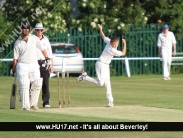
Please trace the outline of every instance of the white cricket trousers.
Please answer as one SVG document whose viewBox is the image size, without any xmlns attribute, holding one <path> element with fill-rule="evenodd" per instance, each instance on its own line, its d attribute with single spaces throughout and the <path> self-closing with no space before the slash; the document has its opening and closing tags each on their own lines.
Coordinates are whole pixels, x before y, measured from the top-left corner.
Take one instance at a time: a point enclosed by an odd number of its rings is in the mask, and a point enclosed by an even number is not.
<svg viewBox="0 0 183 138">
<path fill-rule="evenodd" d="M 36 80 L 39 80 L 40 78 L 40 73 L 39 66 L 37 62 L 33 62 L 35 63 L 26 64 L 28 63 L 17 63 L 17 67 L 16 67 L 18 82 L 20 93 L 22 105 L 22 109 L 26 108 L 30 108 L 31 105 L 29 104 L 31 103 L 30 98 L 30 82 L 32 82 Z"/>
<path fill-rule="evenodd" d="M 95 64 L 96 73 L 97 75 L 97 79 L 92 78 L 88 76 L 84 77 L 84 81 L 85 80 L 89 82 L 93 83 L 99 86 L 103 86 L 104 84 L 106 92 L 106 97 L 108 100 L 108 102 L 113 102 L 113 98 L 112 93 L 110 79 L 110 69 L 108 64 L 105 64 L 97 61 Z"/>
<path fill-rule="evenodd" d="M 169 51 L 162 50 L 162 61 L 163 73 L 163 77 L 169 77 L 170 76 L 170 72 L 172 59 L 172 52 L 167 52 Z"/>
</svg>

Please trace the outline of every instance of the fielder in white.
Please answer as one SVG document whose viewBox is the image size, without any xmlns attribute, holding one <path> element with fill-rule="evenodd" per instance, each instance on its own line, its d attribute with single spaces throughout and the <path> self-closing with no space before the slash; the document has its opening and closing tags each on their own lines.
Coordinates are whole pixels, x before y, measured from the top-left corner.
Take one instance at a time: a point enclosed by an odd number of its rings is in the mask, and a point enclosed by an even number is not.
<svg viewBox="0 0 183 138">
<path fill-rule="evenodd" d="M 104 84 L 106 91 L 106 95 L 108 102 L 108 107 L 113 107 L 114 103 L 113 102 L 114 100 L 112 94 L 110 79 L 110 70 L 109 65 L 113 56 L 124 56 L 126 53 L 126 41 L 127 40 L 123 39 L 122 40 L 124 46 L 122 51 L 118 51 L 117 48 L 119 43 L 119 39 L 116 37 L 112 37 L 110 38 L 106 37 L 104 33 L 103 32 L 102 27 L 99 23 L 98 25 L 98 29 L 99 27 L 100 34 L 102 38 L 106 44 L 106 45 L 101 55 L 100 56 L 98 61 L 96 62 L 95 67 L 96 71 L 97 79 L 92 78 L 88 76 L 86 72 L 82 71 L 82 73 L 77 79 L 78 82 L 85 80 L 89 82 L 93 83 L 99 86 L 103 86 Z"/>
<path fill-rule="evenodd" d="M 159 55 L 160 58 L 162 58 L 163 75 L 163 77 L 164 80 L 168 80 L 172 79 L 170 77 L 170 73 L 172 58 L 172 45 L 174 50 L 173 53 L 174 57 L 176 54 L 176 40 L 174 35 L 173 32 L 169 31 L 169 27 L 166 23 L 164 26 L 163 24 L 163 29 L 162 33 L 159 34 L 157 43 Z"/>
<path fill-rule="evenodd" d="M 42 46 L 38 37 L 34 35 L 30 34 L 30 26 L 28 22 L 25 22 L 21 23 L 22 32 L 21 36 L 17 39 L 14 45 L 14 53 L 13 66 L 12 73 L 13 77 L 16 71 L 20 93 L 20 94 L 22 105 L 22 109 L 25 110 L 30 110 L 31 107 L 34 110 L 40 109 L 37 107 L 39 97 L 41 86 L 42 88 L 42 78 L 40 78 L 40 74 L 39 67 L 37 60 L 37 54 L 36 52 L 37 48 L 41 50 L 44 56 L 47 57 L 47 61 L 46 66 L 48 65 L 49 67 L 49 62 L 50 62 L 45 49 Z"/>
</svg>

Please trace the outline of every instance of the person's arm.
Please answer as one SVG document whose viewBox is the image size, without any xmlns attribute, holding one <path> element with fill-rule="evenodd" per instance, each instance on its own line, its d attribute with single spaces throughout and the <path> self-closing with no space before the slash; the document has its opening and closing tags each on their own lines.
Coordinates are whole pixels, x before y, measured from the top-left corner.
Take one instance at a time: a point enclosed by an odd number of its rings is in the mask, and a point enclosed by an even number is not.
<svg viewBox="0 0 183 138">
<path fill-rule="evenodd" d="M 53 58 L 51 45 L 48 39 L 46 37 L 47 45 L 47 53 L 49 56 L 50 60 L 52 64 L 50 67 L 49 72 L 52 73 L 53 73 L 54 69 L 53 71 Z"/>
<path fill-rule="evenodd" d="M 173 56 L 176 56 L 176 44 L 173 44 L 174 49 Z"/>
<path fill-rule="evenodd" d="M 122 55 L 123 57 L 126 53 L 126 40 L 124 39 L 122 39 L 123 44 Z"/>
<path fill-rule="evenodd" d="M 20 53 L 19 52 L 19 48 L 17 48 L 18 44 L 18 40 L 17 40 L 14 45 L 13 53 L 13 57 L 12 70 L 16 71 L 14 70 L 16 70 L 16 65 L 17 65 Z"/>
<path fill-rule="evenodd" d="M 158 54 L 160 58 L 162 58 L 161 49 L 160 45 L 159 47 L 158 45 Z"/>
<path fill-rule="evenodd" d="M 16 66 L 18 62 L 18 60 L 17 59 L 13 59 L 13 61 L 10 71 L 10 75 L 14 77 L 15 77 L 16 73 Z"/>
<path fill-rule="evenodd" d="M 48 58 L 48 55 L 45 49 L 41 51 L 45 58 Z"/>
<path fill-rule="evenodd" d="M 103 40 L 105 37 L 106 37 L 104 33 L 103 34 L 102 25 L 98 24 L 98 29 L 99 27 L 100 34 Z"/>
<path fill-rule="evenodd" d="M 47 55 L 46 48 L 45 50 L 41 44 L 41 43 L 40 39 L 36 36 L 37 41 L 36 46 L 40 51 L 41 49 L 42 54 L 44 55 L 45 59 L 48 58 L 48 53 Z"/>
<path fill-rule="evenodd" d="M 161 32 L 158 36 L 157 44 L 158 50 L 158 55 L 161 59 L 162 58 L 161 47 L 162 46 L 161 39 Z"/>
<path fill-rule="evenodd" d="M 52 65 L 51 64 L 49 72 L 52 73 L 53 73 L 53 58 L 50 58 Z"/>
<path fill-rule="evenodd" d="M 46 70 L 47 70 L 51 71 L 49 72 L 53 71 L 52 64 L 53 66 L 52 59 L 53 58 L 49 58 L 47 53 L 45 49 L 43 51 L 42 49 L 42 54 L 43 54 L 45 58 L 45 62 L 46 66 L 45 64 Z M 49 69 L 52 68 L 51 70 Z"/>
<path fill-rule="evenodd" d="M 176 56 L 176 40 L 174 35 L 172 31 L 172 43 L 174 51 L 173 52 L 173 56 Z"/>
<path fill-rule="evenodd" d="M 16 66 L 18 61 L 17 59 L 13 59 L 13 64 L 12 69 L 15 70 L 16 70 Z"/>
</svg>

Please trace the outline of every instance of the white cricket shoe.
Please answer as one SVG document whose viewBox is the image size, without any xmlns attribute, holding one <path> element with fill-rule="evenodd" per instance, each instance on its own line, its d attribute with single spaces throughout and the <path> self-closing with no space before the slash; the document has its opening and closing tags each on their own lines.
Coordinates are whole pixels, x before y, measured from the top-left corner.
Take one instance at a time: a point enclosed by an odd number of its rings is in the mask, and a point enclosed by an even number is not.
<svg viewBox="0 0 183 138">
<path fill-rule="evenodd" d="M 163 80 L 171 80 L 171 78 L 169 77 L 164 77 Z"/>
<path fill-rule="evenodd" d="M 82 73 L 77 79 L 77 82 L 79 82 L 83 80 L 83 78 L 87 76 L 87 74 L 88 73 L 84 72 L 84 69 Z"/>
<path fill-rule="evenodd" d="M 167 80 L 171 80 L 171 78 L 169 77 L 167 77 Z"/>
<path fill-rule="evenodd" d="M 36 110 L 40 109 L 37 107 L 39 106 L 35 106 L 35 105 L 31 107 L 31 109 Z"/>
<path fill-rule="evenodd" d="M 23 108 L 23 110 L 30 110 L 30 108 Z"/>
<path fill-rule="evenodd" d="M 51 108 L 51 106 L 49 105 L 44 105 L 45 108 Z"/>
<path fill-rule="evenodd" d="M 167 80 L 166 76 L 165 78 L 164 76 L 163 80 Z"/>
<path fill-rule="evenodd" d="M 108 107 L 113 107 L 114 105 L 114 103 L 113 102 L 109 102 L 107 106 Z"/>
</svg>

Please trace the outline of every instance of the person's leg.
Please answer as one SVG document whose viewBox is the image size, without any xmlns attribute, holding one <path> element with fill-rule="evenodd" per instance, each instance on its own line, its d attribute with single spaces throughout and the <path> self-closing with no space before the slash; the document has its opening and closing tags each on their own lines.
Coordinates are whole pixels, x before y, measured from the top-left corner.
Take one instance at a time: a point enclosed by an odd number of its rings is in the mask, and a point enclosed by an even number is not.
<svg viewBox="0 0 183 138">
<path fill-rule="evenodd" d="M 40 79 L 36 79 L 32 82 L 30 90 L 30 104 L 31 108 L 34 108 L 32 109 L 37 110 L 38 109 L 37 105 L 38 107 L 38 103 L 40 92 L 40 91 L 42 84 L 42 78 L 38 78 Z"/>
<path fill-rule="evenodd" d="M 106 74 L 105 76 L 106 71 L 107 70 L 103 69 L 106 65 L 99 62 L 96 62 L 95 66 L 96 72 L 98 83 L 99 86 L 103 86 L 104 84 L 105 78 Z"/>
<path fill-rule="evenodd" d="M 83 77 L 83 81 L 84 80 L 97 85 L 99 86 L 103 86 L 104 85 L 100 83 L 98 79 L 95 79 L 87 75 L 88 76 Z"/>
<path fill-rule="evenodd" d="M 96 62 L 95 66 L 97 78 L 98 79 L 94 79 L 90 77 L 86 74 L 82 73 L 85 75 L 81 75 L 82 79 L 95 84 L 99 86 L 101 86 L 105 85 L 106 93 L 106 97 L 108 100 L 108 107 L 112 107 L 113 105 L 113 98 L 111 88 L 110 78 L 110 74 L 109 65 L 104 64 L 102 63 Z"/>
<path fill-rule="evenodd" d="M 167 60 L 168 63 L 167 64 L 168 68 L 167 66 L 168 70 L 168 75 L 167 79 L 170 80 L 171 78 L 170 79 L 171 71 L 171 66 L 172 58 L 172 54 L 171 52 L 168 56 L 168 62 Z"/>
<path fill-rule="evenodd" d="M 163 72 L 163 76 L 165 80 L 169 75 L 168 64 L 168 56 L 166 52 L 163 52 L 162 57 L 162 62 Z"/>
<path fill-rule="evenodd" d="M 32 63 L 30 66 L 31 71 L 30 74 L 30 78 L 32 85 L 31 83 L 30 94 L 30 103 L 31 109 L 32 107 L 35 111 L 36 110 L 39 108 L 37 107 L 39 98 L 40 92 L 42 85 L 42 78 L 40 78 L 40 72 L 38 63 L 36 62 L 37 63 Z"/>
<path fill-rule="evenodd" d="M 50 106 L 49 103 L 50 96 L 49 87 L 49 79 L 50 75 L 49 70 L 46 70 L 46 68 L 40 68 L 41 77 L 43 78 L 42 91 L 42 96 L 43 106 L 44 108 L 46 104 L 46 107 Z"/>
<path fill-rule="evenodd" d="M 103 68 L 103 71 L 105 71 L 105 75 L 104 84 L 106 92 L 106 97 L 108 101 L 108 107 L 113 107 L 113 102 L 114 100 L 113 99 L 111 86 L 110 77 L 110 70 L 109 66 L 107 66 Z"/>
<path fill-rule="evenodd" d="M 93 77 L 88 76 L 86 72 L 82 73 L 83 74 L 79 76 L 77 80 L 80 80 L 77 82 L 83 81 L 81 80 L 89 81 L 87 82 L 93 83 L 99 86 L 103 86 L 104 85 L 104 81 L 103 76 L 105 76 L 105 74 L 101 71 L 102 65 L 103 64 L 101 64 L 97 62 L 96 61 L 95 67 L 97 78 L 98 79 L 91 78 Z"/>
<path fill-rule="evenodd" d="M 17 66 L 17 72 L 18 84 L 19 88 L 20 98 L 22 105 L 22 109 L 25 110 L 29 110 L 30 108 L 29 92 L 30 80 L 28 76 L 28 71 L 29 69 L 27 65 L 22 63 L 18 63 Z"/>
</svg>

